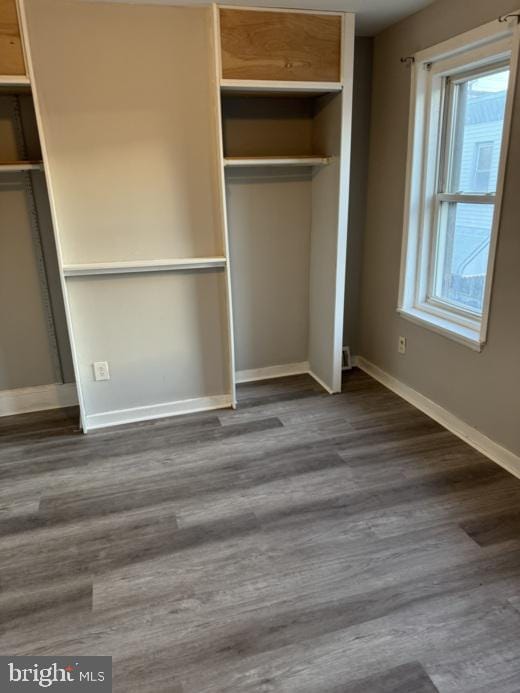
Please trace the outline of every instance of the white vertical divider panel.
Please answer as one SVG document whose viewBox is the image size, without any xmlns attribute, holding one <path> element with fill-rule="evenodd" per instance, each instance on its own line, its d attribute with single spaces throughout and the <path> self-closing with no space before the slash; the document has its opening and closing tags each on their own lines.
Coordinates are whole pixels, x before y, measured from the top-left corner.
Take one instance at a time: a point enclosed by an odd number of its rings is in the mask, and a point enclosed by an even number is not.
<svg viewBox="0 0 520 693">
<path fill-rule="evenodd" d="M 237 407 L 236 395 L 235 352 L 234 328 L 232 296 L 230 250 L 226 198 L 224 149 L 223 140 L 222 110 L 220 82 L 222 74 L 221 61 L 220 28 L 219 10 L 217 3 L 212 4 L 212 32 L 214 59 L 213 82 L 213 92 L 215 135 L 217 154 L 218 177 L 217 182 L 218 190 L 221 231 L 223 239 L 224 251 L 227 261 L 225 270 L 226 282 L 228 339 L 229 385 L 233 408 Z"/>
<path fill-rule="evenodd" d="M 17 6 L 27 74 L 31 87 L 43 161 L 45 176 L 48 192 L 51 215 L 57 258 L 60 283 L 63 296 L 67 328 L 71 351 L 74 374 L 80 414 L 80 426 L 83 431 L 87 431 L 86 416 L 83 395 L 79 374 L 78 362 L 69 301 L 63 268 L 63 255 L 60 241 L 59 222 L 56 210 L 56 203 L 54 193 L 54 181 L 48 165 L 49 158 L 44 128 L 41 115 L 41 106 L 39 89 L 34 79 L 34 69 L 31 50 L 28 35 L 26 9 L 24 0 L 17 0 Z"/>
<path fill-rule="evenodd" d="M 65 265 L 98 262 L 120 263 L 228 255 L 221 197 L 215 182 L 222 166 L 217 130 L 213 81 L 219 68 L 214 68 L 210 9 L 68 2 L 64 0 L 19 0 L 52 209 L 60 273 L 77 384 L 83 430 L 137 420 L 226 406 L 234 403 L 232 327 L 228 268 L 111 276 L 65 279 Z M 92 361 L 110 359 L 112 382 L 94 383 Z"/>
<path fill-rule="evenodd" d="M 341 392 L 342 364 L 342 345 L 349 192 L 354 48 L 354 14 L 344 14 L 342 21 L 342 61 L 341 70 L 342 92 L 326 95 L 317 100 L 314 127 L 315 149 L 333 156 L 329 166 L 315 170 L 312 189 L 312 216 L 309 325 L 309 361 L 311 374 L 330 393 Z"/>
</svg>

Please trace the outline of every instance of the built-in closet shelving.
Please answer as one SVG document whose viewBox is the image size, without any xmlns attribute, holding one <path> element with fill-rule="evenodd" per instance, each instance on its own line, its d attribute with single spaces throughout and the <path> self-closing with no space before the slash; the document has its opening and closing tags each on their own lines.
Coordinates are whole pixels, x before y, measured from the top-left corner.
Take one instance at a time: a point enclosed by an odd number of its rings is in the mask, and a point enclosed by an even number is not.
<svg viewBox="0 0 520 693">
<path fill-rule="evenodd" d="M 142 419 L 234 404 L 231 333 L 231 312 L 227 242 L 222 223 L 214 105 L 215 89 L 210 77 L 215 57 L 212 43 L 211 8 L 73 4 L 63 0 L 19 0 L 28 61 L 43 133 L 45 170 L 50 183 L 63 284 L 72 343 L 83 430 Z M 92 364 L 99 360 L 109 362 L 111 379 L 101 383 L 94 380 Z M 95 45 L 85 39 L 85 27 L 91 27 L 96 36 Z"/>
<path fill-rule="evenodd" d="M 214 10 L 216 32 L 222 147 L 223 184 L 229 240 L 237 381 L 308 371 L 331 393 L 341 390 L 342 327 L 350 138 L 353 18 L 346 14 L 248 8 L 221 7 Z"/>
<path fill-rule="evenodd" d="M 42 136 L 43 164 L 49 188 L 83 430 L 148 418 L 236 405 L 236 381 L 286 372 L 309 371 L 330 393 L 340 390 L 354 16 L 338 13 L 116 3 L 72 3 L 68 0 L 18 0 L 28 71 Z M 111 380 L 95 382 L 92 366 L 95 361 L 109 362 Z M 26 76 L 12 71 L 12 84 L 23 90 Z M 97 41 L 84 40 L 93 31 Z M 43 165 L 33 160 L 20 164 Z"/>
</svg>

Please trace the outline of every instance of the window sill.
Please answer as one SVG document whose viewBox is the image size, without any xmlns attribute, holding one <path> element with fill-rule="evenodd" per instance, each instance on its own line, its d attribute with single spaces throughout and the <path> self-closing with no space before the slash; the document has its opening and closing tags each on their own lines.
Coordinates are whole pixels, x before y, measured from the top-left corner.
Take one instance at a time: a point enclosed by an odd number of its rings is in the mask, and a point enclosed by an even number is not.
<svg viewBox="0 0 520 693">
<path fill-rule="evenodd" d="M 463 326 L 429 312 L 416 307 L 411 308 L 398 308 L 397 312 L 399 313 L 401 317 L 444 336 L 468 347 L 475 351 L 481 352 L 484 343 L 481 338 L 480 329 Z"/>
</svg>

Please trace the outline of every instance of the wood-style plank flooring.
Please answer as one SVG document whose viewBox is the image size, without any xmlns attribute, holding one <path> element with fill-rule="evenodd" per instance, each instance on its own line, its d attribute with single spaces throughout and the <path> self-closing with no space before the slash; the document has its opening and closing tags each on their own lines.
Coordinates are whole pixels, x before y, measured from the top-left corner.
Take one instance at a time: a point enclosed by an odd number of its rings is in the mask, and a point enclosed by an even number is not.
<svg viewBox="0 0 520 693">
<path fill-rule="evenodd" d="M 0 419 L 0 655 L 113 655 L 115 691 L 122 693 L 520 693 L 520 482 L 361 372 L 355 370 L 346 375 L 343 395 L 327 396 L 307 375 L 240 386 L 240 408 L 116 428 L 83 436 L 76 429 L 76 410 L 64 410 Z"/>
</svg>

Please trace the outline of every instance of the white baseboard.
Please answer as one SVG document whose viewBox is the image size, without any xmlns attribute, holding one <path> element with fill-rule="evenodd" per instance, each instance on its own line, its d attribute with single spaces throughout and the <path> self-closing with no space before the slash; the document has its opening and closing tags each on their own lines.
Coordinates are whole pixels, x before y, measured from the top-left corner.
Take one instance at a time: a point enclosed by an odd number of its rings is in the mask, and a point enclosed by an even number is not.
<svg viewBox="0 0 520 693">
<path fill-rule="evenodd" d="M 331 389 L 328 385 L 325 384 L 323 380 L 316 375 L 312 370 L 308 370 L 308 374 L 327 392 L 330 394 L 335 394 L 335 391 Z"/>
<path fill-rule="evenodd" d="M 354 362 L 359 368 L 417 408 L 439 423 L 455 435 L 515 476 L 520 478 L 520 457 L 492 440 L 454 415 L 444 408 L 395 378 L 362 357 L 357 356 Z"/>
<path fill-rule="evenodd" d="M 171 402 L 99 413 L 86 416 L 85 432 L 96 429 L 154 419 L 175 416 L 209 410 L 232 407 L 232 399 L 230 395 L 218 395 Z"/>
<path fill-rule="evenodd" d="M 0 391 L 0 417 L 77 405 L 78 403 L 76 387 L 74 383 L 68 384 L 57 384 L 47 385 Z"/>
<path fill-rule="evenodd" d="M 236 383 L 243 383 L 256 381 L 301 374 L 309 372 L 309 362 L 300 362 L 298 363 L 286 364 L 256 369 L 244 370 L 236 372 Z"/>
</svg>

